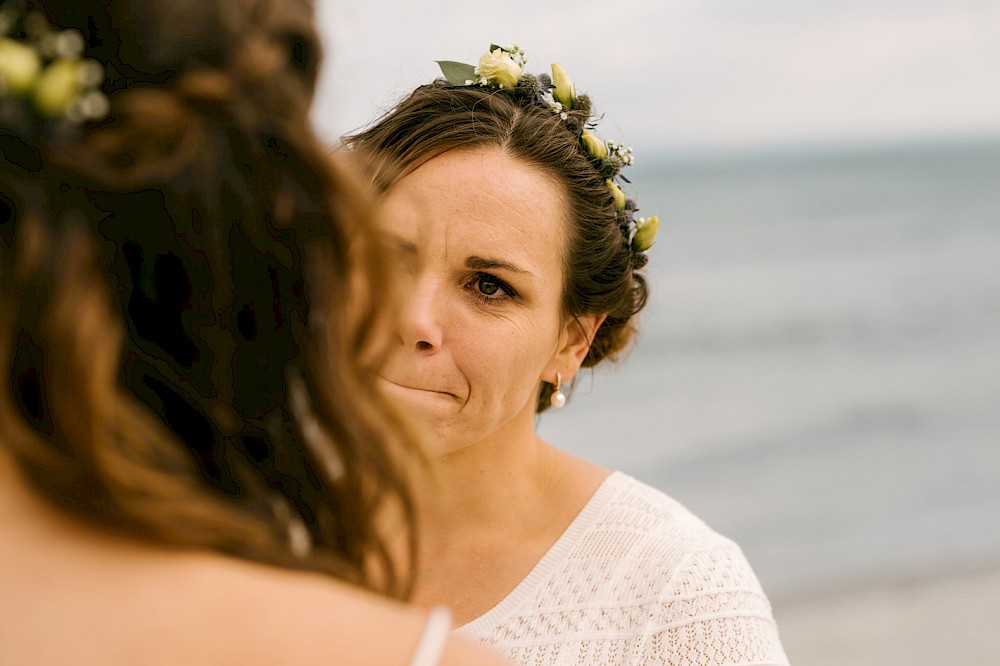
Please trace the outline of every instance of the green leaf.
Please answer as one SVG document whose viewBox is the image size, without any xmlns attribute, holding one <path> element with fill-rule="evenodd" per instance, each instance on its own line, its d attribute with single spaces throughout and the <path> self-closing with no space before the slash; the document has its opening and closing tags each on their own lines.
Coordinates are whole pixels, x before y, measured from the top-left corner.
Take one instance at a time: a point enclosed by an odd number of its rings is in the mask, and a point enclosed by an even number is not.
<svg viewBox="0 0 1000 666">
<path fill-rule="evenodd" d="M 491 44 L 489 48 L 489 52 L 491 53 L 496 50 L 498 49 L 502 50 L 506 52 L 506 50 L 502 47 L 495 44 Z"/>
<path fill-rule="evenodd" d="M 462 86 L 467 85 L 467 81 L 475 81 L 477 77 L 474 66 L 468 64 L 451 61 L 436 61 L 445 77 L 452 86 Z"/>
</svg>

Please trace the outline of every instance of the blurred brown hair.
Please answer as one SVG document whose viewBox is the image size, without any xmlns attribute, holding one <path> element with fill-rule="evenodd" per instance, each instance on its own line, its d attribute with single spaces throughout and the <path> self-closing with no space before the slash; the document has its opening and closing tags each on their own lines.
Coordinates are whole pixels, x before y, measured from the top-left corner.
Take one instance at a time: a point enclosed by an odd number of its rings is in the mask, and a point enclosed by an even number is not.
<svg viewBox="0 0 1000 666">
<path fill-rule="evenodd" d="M 209 549 L 261 562 L 318 571 L 403 596 L 409 585 L 393 568 L 387 534 L 404 534 L 412 555 L 412 511 L 405 470 L 411 451 L 403 430 L 359 363 L 379 351 L 372 329 L 381 312 L 369 295 L 379 288 L 381 256 L 368 228 L 369 203 L 345 172 L 330 161 L 307 121 L 320 53 L 307 0 L 49 0 L 23 2 L 25 10 L 40 10 L 57 27 L 79 29 L 87 41 L 87 55 L 105 64 L 110 116 L 69 136 L 35 125 L 0 131 L 0 444 L 9 448 L 33 487 L 59 507 L 95 523 L 163 544 Z"/>
</svg>

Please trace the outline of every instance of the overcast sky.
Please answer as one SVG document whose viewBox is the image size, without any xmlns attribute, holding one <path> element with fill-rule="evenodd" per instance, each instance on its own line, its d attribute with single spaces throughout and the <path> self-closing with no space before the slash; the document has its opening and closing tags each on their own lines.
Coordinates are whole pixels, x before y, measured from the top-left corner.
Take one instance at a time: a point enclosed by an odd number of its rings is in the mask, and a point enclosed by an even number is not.
<svg viewBox="0 0 1000 666">
<path fill-rule="evenodd" d="M 434 59 L 474 63 L 490 43 L 518 42 L 527 53 L 529 72 L 547 71 L 550 63 L 558 60 L 606 117 L 599 127 L 602 136 L 635 146 L 636 153 L 665 150 L 740 149 L 778 145 L 1000 135 L 1000 0 L 513 0 L 482 3 L 466 0 L 318 0 L 319 21 L 328 53 L 314 115 L 323 137 L 331 139 L 372 121 L 412 88 L 439 75 Z"/>
</svg>

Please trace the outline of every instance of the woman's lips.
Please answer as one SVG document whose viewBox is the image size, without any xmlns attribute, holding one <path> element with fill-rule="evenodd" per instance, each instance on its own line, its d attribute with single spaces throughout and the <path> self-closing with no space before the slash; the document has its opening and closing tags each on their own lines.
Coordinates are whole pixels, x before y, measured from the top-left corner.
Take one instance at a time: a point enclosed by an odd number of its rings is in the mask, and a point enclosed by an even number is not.
<svg viewBox="0 0 1000 666">
<path fill-rule="evenodd" d="M 379 373 L 379 377 L 386 382 L 400 388 L 408 390 L 447 396 L 453 398 L 458 398 L 455 394 L 448 390 L 424 386 L 419 382 L 413 382 L 405 380 L 390 379 Z"/>
</svg>

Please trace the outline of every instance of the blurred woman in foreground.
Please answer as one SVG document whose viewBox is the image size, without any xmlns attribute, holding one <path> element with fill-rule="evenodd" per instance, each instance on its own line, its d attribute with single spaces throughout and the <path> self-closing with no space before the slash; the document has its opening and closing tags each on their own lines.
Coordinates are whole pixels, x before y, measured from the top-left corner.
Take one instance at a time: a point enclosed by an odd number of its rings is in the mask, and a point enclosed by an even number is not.
<svg viewBox="0 0 1000 666">
<path fill-rule="evenodd" d="M 364 225 L 365 205 L 321 152 L 306 120 L 319 58 L 309 6 L 304 0 L 0 1 L 0 534 L 0 663 L 140 664 L 145 663 L 443 664 L 493 663 L 476 651 L 448 638 L 444 615 L 406 610 L 359 588 L 405 597 L 409 584 L 392 566 L 386 533 L 412 535 L 405 436 L 356 363 L 380 353 L 372 329 L 380 314 L 363 296 L 379 272 L 378 256 Z"/>
</svg>

